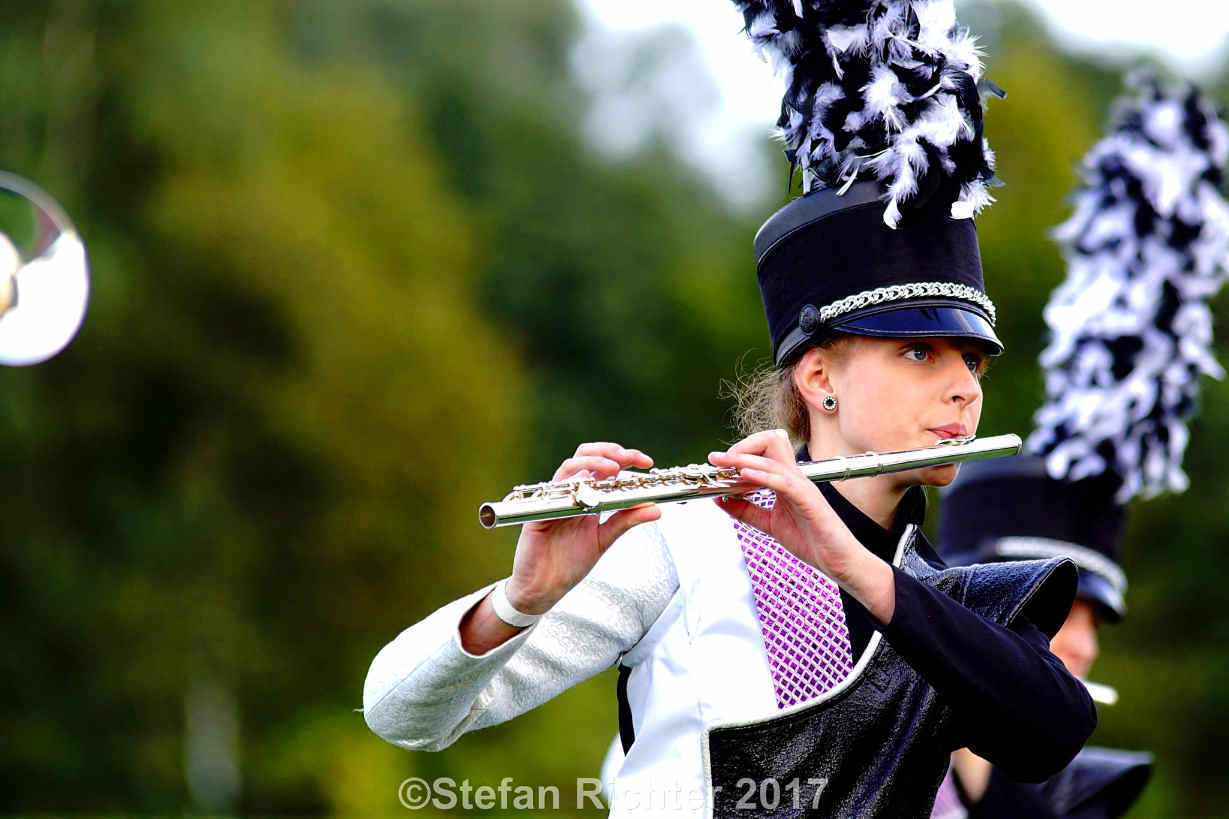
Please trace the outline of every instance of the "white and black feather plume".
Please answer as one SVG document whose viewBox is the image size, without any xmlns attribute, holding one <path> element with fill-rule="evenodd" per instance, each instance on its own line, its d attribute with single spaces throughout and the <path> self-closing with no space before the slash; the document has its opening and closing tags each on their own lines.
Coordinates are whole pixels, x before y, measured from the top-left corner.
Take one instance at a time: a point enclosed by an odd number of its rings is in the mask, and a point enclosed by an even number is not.
<svg viewBox="0 0 1229 819">
<path fill-rule="evenodd" d="M 1212 319 L 1206 301 L 1221 287 L 1229 264 L 1229 207 L 1219 192 L 1229 152 L 1229 132 L 1213 106 L 1192 86 L 1170 91 L 1149 73 L 1128 78 L 1129 93 L 1118 103 L 1112 131 L 1089 152 L 1082 165 L 1083 184 L 1074 194 L 1074 214 L 1054 232 L 1068 265 L 1068 278 L 1053 294 L 1044 314 L 1052 336 L 1040 359 L 1046 374 L 1047 403 L 1036 413 L 1037 428 L 1028 441 L 1028 451 L 1044 456 L 1051 477 L 1072 480 L 1114 472 L 1122 481 L 1116 501 L 1185 489 L 1188 481 L 1180 465 L 1189 438 L 1185 423 L 1195 409 L 1199 375 L 1224 375 L 1211 351 Z"/>
<path fill-rule="evenodd" d="M 994 181 L 993 156 L 982 135 L 981 57 L 974 38 L 955 24 L 954 0 L 733 0 L 745 18 L 747 34 L 787 81 L 779 125 L 791 164 L 802 169 L 804 192 L 846 185 L 858 179 L 876 179 L 885 187 L 885 223 L 895 228 L 905 210 L 924 205 L 950 207 L 954 218 L 970 218 L 993 200 L 986 187 Z"/>
</svg>

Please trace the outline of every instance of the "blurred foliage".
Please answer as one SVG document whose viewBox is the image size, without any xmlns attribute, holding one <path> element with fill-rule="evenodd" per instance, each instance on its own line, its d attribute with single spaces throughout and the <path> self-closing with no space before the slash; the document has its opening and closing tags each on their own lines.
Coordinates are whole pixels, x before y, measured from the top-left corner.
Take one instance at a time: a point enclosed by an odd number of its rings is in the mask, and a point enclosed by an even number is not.
<svg viewBox="0 0 1229 819">
<path fill-rule="evenodd" d="M 588 101 L 569 68 L 580 20 L 566 0 L 385 0 L 156 3 L 152 0 L 8 0 L 0 43 L 0 88 L 8 115 L 0 167 L 31 177 L 58 197 L 79 224 L 93 261 L 93 296 L 84 331 L 63 355 L 37 368 L 0 371 L 0 451 L 5 467 L 1 677 L 9 695 L 0 730 L 1 810 L 397 814 L 396 785 L 408 775 L 561 786 L 595 774 L 614 727 L 614 678 L 607 673 L 510 724 L 475 733 L 440 754 L 406 753 L 371 736 L 356 713 L 367 663 L 385 641 L 439 605 L 507 572 L 514 534 L 481 532 L 473 521 L 477 502 L 545 474 L 581 440 L 611 439 L 648 449 L 662 464 L 689 462 L 731 436 L 717 387 L 744 354 L 753 363 L 768 354 L 749 248 L 755 227 L 784 197 L 736 211 L 661 142 L 619 159 L 599 155 L 581 137 Z M 1096 742 L 1155 750 L 1159 768 L 1138 815 L 1216 812 L 1229 796 L 1219 765 L 1227 710 L 1224 593 L 1214 570 L 1227 520 L 1222 452 L 1229 439 L 1229 397 L 1225 384 L 1207 384 L 1188 459 L 1189 493 L 1136 506 L 1130 534 L 1131 617 L 1107 633 L 1096 678 L 1119 687 L 1123 704 L 1103 712 Z M 1009 351 L 991 372 L 983 430 L 1027 432 L 1040 397 L 1041 307 L 1064 271 L 1044 232 L 1063 218 L 1075 162 L 1097 136 L 1122 66 L 1092 65 L 1056 51 L 1028 15 L 996 5 L 971 10 L 996 21 L 988 72 L 1011 96 L 991 105 L 986 124 L 1007 186 L 979 225 L 987 277 Z M 201 691 L 223 691 L 238 721 L 238 747 L 214 746 L 242 772 L 238 790 L 192 768 L 193 712 Z"/>
</svg>

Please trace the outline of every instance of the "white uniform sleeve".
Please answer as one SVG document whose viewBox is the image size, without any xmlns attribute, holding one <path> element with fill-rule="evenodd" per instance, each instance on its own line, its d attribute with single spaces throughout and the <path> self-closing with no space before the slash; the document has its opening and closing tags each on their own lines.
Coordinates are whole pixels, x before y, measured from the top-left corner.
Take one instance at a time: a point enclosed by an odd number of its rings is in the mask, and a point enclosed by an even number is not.
<svg viewBox="0 0 1229 819">
<path fill-rule="evenodd" d="M 459 623 L 465 613 L 488 594 L 494 583 L 443 607 L 399 635 L 379 652 L 368 671 L 363 694 L 365 720 L 372 730 L 387 741 L 408 749 L 439 750 L 453 743 L 463 733 L 509 720 L 609 667 L 641 639 L 665 609 L 678 587 L 677 575 L 658 526 L 652 522 L 632 528 L 609 548 L 588 575 L 533 626 L 483 655 L 471 655 L 460 646 Z"/>
</svg>

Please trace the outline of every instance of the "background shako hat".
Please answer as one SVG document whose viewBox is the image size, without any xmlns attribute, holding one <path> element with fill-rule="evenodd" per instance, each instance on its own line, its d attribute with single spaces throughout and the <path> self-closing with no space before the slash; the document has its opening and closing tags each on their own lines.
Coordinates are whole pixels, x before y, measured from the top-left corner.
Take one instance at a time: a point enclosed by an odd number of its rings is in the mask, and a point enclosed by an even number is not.
<svg viewBox="0 0 1229 819">
<path fill-rule="evenodd" d="M 1078 596 L 1100 604 L 1104 618 L 1118 621 L 1125 613 L 1126 576 L 1120 566 L 1126 518 L 1125 507 L 1113 501 L 1120 481 L 1108 474 L 1073 482 L 1053 478 L 1047 473 L 1044 459 L 1036 455 L 963 464 L 958 479 L 944 495 L 938 533 L 941 556 L 950 566 L 1060 556 L 1070 557 L 1079 569 Z"/>
<path fill-rule="evenodd" d="M 805 195 L 781 209 L 764 224 L 755 240 L 757 270 L 777 365 L 785 364 L 811 342 L 833 331 L 893 337 L 955 336 L 979 339 L 997 354 L 1003 348 L 993 329 L 996 310 L 985 292 L 972 217 L 992 200 L 986 188 L 994 183 L 993 156 L 982 134 L 981 61 L 973 37 L 956 26 L 953 0 L 735 0 L 752 40 L 784 76 L 787 87 L 778 124 L 792 168 L 801 170 Z"/>
<path fill-rule="evenodd" d="M 1037 427 L 1025 445 L 1029 456 L 1000 464 L 967 464 L 943 500 L 939 542 L 944 558 L 953 563 L 1068 555 L 1081 567 L 1080 595 L 1101 604 L 1113 616 L 1122 616 L 1126 581 L 1120 565 L 1127 505 L 1133 497 L 1184 491 L 1188 481 L 1180 466 L 1188 439 L 1186 423 L 1196 409 L 1199 375 L 1224 375 L 1211 353 L 1212 319 L 1206 301 L 1219 289 L 1229 269 L 1229 206 L 1219 192 L 1229 151 L 1229 130 L 1193 85 L 1170 91 L 1148 72 L 1128 76 L 1129 93 L 1119 100 L 1110 132 L 1092 148 L 1082 164 L 1083 183 L 1074 194 L 1074 215 L 1055 231 L 1069 269 L 1067 279 L 1054 291 L 1044 313 L 1052 338 L 1041 356 L 1048 398 L 1036 415 Z"/>
</svg>

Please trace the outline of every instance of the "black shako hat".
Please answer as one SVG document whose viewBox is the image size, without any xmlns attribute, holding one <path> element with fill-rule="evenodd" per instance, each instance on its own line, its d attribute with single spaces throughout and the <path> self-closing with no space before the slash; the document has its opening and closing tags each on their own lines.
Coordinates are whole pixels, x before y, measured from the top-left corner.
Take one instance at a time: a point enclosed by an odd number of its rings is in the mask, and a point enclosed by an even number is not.
<svg viewBox="0 0 1229 819">
<path fill-rule="evenodd" d="M 753 43 L 783 76 L 787 85 L 777 123 L 792 170 L 800 170 L 805 195 L 782 208 L 763 225 L 754 241 L 758 276 L 778 367 L 832 332 L 891 337 L 959 336 L 980 340 L 996 355 L 1003 347 L 993 329 L 996 310 L 985 293 L 973 217 L 992 200 L 987 187 L 995 183 L 993 156 L 983 136 L 982 90 L 1003 93 L 981 78 L 981 56 L 973 36 L 956 24 L 954 0 L 932 0 L 924 5 L 907 0 L 734 0 Z"/>
<path fill-rule="evenodd" d="M 1080 569 L 1077 596 L 1100 605 L 1104 619 L 1117 622 L 1125 613 L 1126 576 L 1119 564 L 1125 538 L 1126 508 L 1113 500 L 1120 482 L 1109 473 L 1075 482 L 1050 478 L 1043 458 L 1038 455 L 964 463 L 957 480 L 944 492 L 938 531 L 938 548 L 945 562 L 955 566 L 1011 560 L 1069 557 Z"/>
<path fill-rule="evenodd" d="M 856 183 L 842 194 L 828 188 L 800 197 L 779 210 L 759 229 L 754 242 L 758 278 L 777 366 L 783 366 L 814 342 L 833 332 L 889 337 L 965 337 L 984 342 L 991 354 L 1001 354 L 1003 346 L 994 331 L 995 307 L 985 293 L 976 230 L 972 218 L 952 219 L 946 207 L 916 208 L 894 229 L 883 221 L 882 187 L 875 181 Z"/>
</svg>

